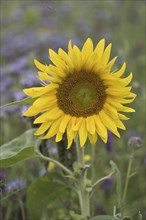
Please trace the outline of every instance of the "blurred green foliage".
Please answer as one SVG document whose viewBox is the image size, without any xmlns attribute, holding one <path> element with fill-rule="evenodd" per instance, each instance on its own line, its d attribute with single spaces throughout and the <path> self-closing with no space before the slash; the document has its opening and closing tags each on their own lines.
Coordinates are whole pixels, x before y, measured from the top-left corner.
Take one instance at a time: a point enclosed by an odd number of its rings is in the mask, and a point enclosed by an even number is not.
<svg viewBox="0 0 146 220">
<path fill-rule="evenodd" d="M 95 149 L 94 166 L 95 166 L 94 177 L 96 179 L 108 174 L 110 170 L 109 162 L 111 159 L 116 162 L 122 174 L 122 184 L 124 184 L 124 179 L 126 174 L 128 163 L 128 159 L 130 152 L 127 143 L 128 139 L 132 136 L 139 136 L 142 140 L 142 146 L 139 150 L 135 151 L 134 163 L 132 165 L 132 171 L 136 173 L 130 181 L 128 190 L 126 214 L 132 216 L 135 220 L 139 211 L 146 216 L 146 207 L 144 194 L 145 190 L 145 182 L 144 177 L 146 156 L 144 148 L 145 144 L 145 64 L 145 2 L 141 0 L 139 1 L 130 0 L 126 1 L 118 0 L 91 1 L 87 0 L 83 1 L 30 1 L 1 1 L 1 67 L 2 75 L 1 86 L 5 88 L 2 90 L 1 99 L 2 105 L 15 100 L 15 95 L 25 87 L 39 84 L 37 77 L 37 71 L 33 63 L 34 57 L 44 63 L 49 64 L 48 53 L 48 49 L 51 48 L 57 51 L 60 46 L 67 50 L 67 44 L 70 39 L 81 47 L 87 37 L 91 37 L 95 45 L 101 38 L 105 38 L 107 43 L 112 42 L 113 44 L 112 57 L 118 55 L 118 59 L 116 63 L 116 68 L 120 67 L 125 60 L 127 64 L 127 70 L 125 75 L 132 71 L 133 73 L 133 82 L 132 80 L 133 91 L 138 95 L 132 106 L 136 109 L 136 113 L 129 115 L 131 119 L 125 122 L 127 130 L 121 132 L 121 139 L 113 137 L 111 152 L 107 151 L 104 144 L 99 141 Z M 43 168 L 44 164 L 38 160 L 30 160 L 32 161 L 23 162 L 12 168 L 7 169 L 5 175 L 5 184 L 21 176 L 25 181 L 25 188 L 18 193 L 3 195 L 3 201 L 4 213 L 8 220 L 17 219 L 23 219 L 22 213 L 26 211 L 26 192 L 29 186 L 35 180 L 37 182 L 39 173 Z M 13 109 L 10 107 L 7 111 L 2 112 L 1 121 L 1 144 L 5 143 L 17 136 L 32 126 L 30 122 L 21 117 L 21 109 Z M 92 199 L 94 204 L 92 208 L 97 215 L 103 207 L 105 213 L 112 214 L 112 209 L 116 202 L 115 180 L 107 194 L 100 186 L 96 191 Z M 64 212 L 58 201 L 48 212 L 49 219 L 55 220 L 68 219 L 68 212 Z M 93 149 L 87 143 L 86 152 L 90 154 Z M 68 194 L 62 203 L 65 208 L 68 202 Z M 75 195 L 72 195 L 74 203 L 78 203 Z M 11 82 L 4 86 L 9 79 Z M 78 210 L 78 205 L 74 208 Z M 41 219 L 49 220 L 45 217 Z M 50 149 L 54 150 L 55 147 Z M 44 188 L 44 194 L 46 193 Z"/>
</svg>

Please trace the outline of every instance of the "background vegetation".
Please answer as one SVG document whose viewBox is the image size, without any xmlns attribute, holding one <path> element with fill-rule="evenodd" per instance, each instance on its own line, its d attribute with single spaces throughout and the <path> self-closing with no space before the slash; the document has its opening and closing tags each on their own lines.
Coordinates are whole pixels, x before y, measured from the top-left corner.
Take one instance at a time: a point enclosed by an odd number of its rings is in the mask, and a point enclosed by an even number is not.
<svg viewBox="0 0 146 220">
<path fill-rule="evenodd" d="M 87 37 L 91 37 L 95 45 L 101 38 L 105 38 L 107 43 L 113 42 L 112 57 L 118 55 L 118 59 L 116 63 L 116 68 L 120 67 L 125 60 L 127 64 L 127 68 L 125 76 L 132 71 L 133 75 L 132 87 L 137 96 L 133 106 L 136 110 L 136 113 L 129 114 L 131 119 L 125 122 L 127 130 L 121 132 L 121 139 L 116 138 L 110 134 L 110 140 L 106 146 L 100 141 L 96 145 L 94 162 L 95 168 L 95 179 L 96 179 L 108 174 L 110 167 L 109 162 L 111 159 L 116 162 L 122 174 L 122 181 L 125 178 L 130 150 L 127 143 L 130 137 L 139 137 L 142 141 L 141 148 L 135 151 L 134 163 L 132 165 L 132 171 L 137 173 L 130 180 L 127 201 L 126 215 L 132 215 L 135 220 L 139 211 L 146 217 L 146 206 L 144 194 L 145 190 L 145 184 L 144 173 L 146 164 L 145 143 L 145 76 L 144 72 L 145 68 L 145 2 L 141 0 L 137 1 L 131 0 L 124 1 L 120 0 L 88 1 L 90 0 L 80 1 L 30 1 L 7 1 L 1 1 L 1 87 L 1 105 L 15 100 L 19 100 L 25 97 L 22 91 L 23 88 L 39 85 L 39 81 L 37 75 L 37 71 L 33 63 L 34 57 L 44 63 L 49 64 L 48 49 L 51 48 L 56 51 L 61 47 L 67 50 L 67 44 L 70 39 L 79 46 L 82 46 Z M 76 196 L 72 195 L 73 204 L 68 207 L 68 192 L 63 188 L 59 188 L 60 191 L 56 191 L 59 186 L 54 184 L 50 185 L 50 179 L 44 179 L 41 182 L 39 178 L 46 178 L 45 174 L 52 178 L 56 175 L 60 177 L 59 171 L 52 172 L 48 166 L 38 159 L 32 159 L 9 168 L 0 170 L 1 188 L 3 213 L 2 220 L 14 220 L 29 219 L 28 214 L 29 210 L 42 210 L 43 206 L 47 207 L 44 216 L 38 219 L 50 219 L 55 220 L 68 219 L 68 209 L 74 207 L 78 211 L 78 202 Z M 22 117 L 22 113 L 27 106 L 15 107 L 6 108 L 1 110 L 1 144 L 5 143 L 18 136 L 31 127 L 31 121 Z M 113 207 L 116 202 L 116 188 L 114 180 L 112 179 L 103 183 L 96 191 L 93 198 L 93 209 L 96 214 L 112 214 Z M 49 152 L 57 157 L 57 149 L 52 140 L 48 145 Z M 87 153 L 91 154 L 91 147 L 86 146 Z M 44 202 L 44 197 L 47 193 L 48 197 Z M 49 181 L 47 189 L 45 182 Z M 37 198 L 32 192 L 37 192 Z M 49 195 L 52 190 L 56 193 Z"/>
</svg>

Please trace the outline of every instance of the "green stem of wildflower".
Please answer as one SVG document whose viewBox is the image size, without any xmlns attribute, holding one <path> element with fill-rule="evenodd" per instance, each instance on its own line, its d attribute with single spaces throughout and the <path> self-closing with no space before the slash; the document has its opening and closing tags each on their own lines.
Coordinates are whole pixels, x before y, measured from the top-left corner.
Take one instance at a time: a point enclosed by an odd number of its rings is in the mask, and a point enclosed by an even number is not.
<svg viewBox="0 0 146 220">
<path fill-rule="evenodd" d="M 91 179 L 92 177 L 92 182 L 94 182 L 94 179 L 96 175 L 95 174 L 95 154 L 96 156 L 95 151 L 95 146 L 94 145 L 90 146 L 92 147 L 91 150 L 92 157 L 91 160 L 91 172 L 92 176 Z"/>
<path fill-rule="evenodd" d="M 100 183 L 107 179 L 109 179 L 114 173 L 115 172 L 111 172 L 110 174 L 101 178 L 95 182 L 92 186 L 93 189 Z"/>
<path fill-rule="evenodd" d="M 122 193 L 121 192 L 122 188 L 121 177 L 121 173 L 117 165 L 112 161 L 110 161 L 110 166 L 111 164 L 114 174 L 115 172 L 116 182 L 117 182 L 116 185 L 117 199 L 117 206 L 120 211 L 121 214 L 122 205 L 122 201 L 121 197 Z"/>
<path fill-rule="evenodd" d="M 80 204 L 81 210 L 81 214 L 86 217 L 87 220 L 90 216 L 90 201 L 89 192 L 87 192 L 86 187 L 87 178 L 86 177 L 86 170 L 84 170 L 85 165 L 84 154 L 84 147 L 81 148 L 79 145 L 78 138 L 77 136 L 76 143 L 78 157 L 78 161 L 82 166 L 82 172 L 79 178 L 78 179 L 78 192 Z"/>
<path fill-rule="evenodd" d="M 66 167 L 58 161 L 52 158 L 44 156 L 44 154 L 43 156 L 39 150 L 38 148 L 36 152 L 37 152 L 37 153 L 42 159 L 47 161 L 52 162 L 62 169 L 64 171 L 69 175 L 73 176 L 73 173 Z"/>
<path fill-rule="evenodd" d="M 127 193 L 128 185 L 130 177 L 131 170 L 133 158 L 133 154 L 131 154 L 129 160 L 127 172 L 125 183 L 123 195 L 122 201 L 124 205 L 125 201 Z"/>
<path fill-rule="evenodd" d="M 23 220 L 27 219 L 25 217 L 25 212 L 23 203 L 21 199 L 19 197 L 18 200 L 21 212 L 22 218 L 22 220 Z"/>
</svg>

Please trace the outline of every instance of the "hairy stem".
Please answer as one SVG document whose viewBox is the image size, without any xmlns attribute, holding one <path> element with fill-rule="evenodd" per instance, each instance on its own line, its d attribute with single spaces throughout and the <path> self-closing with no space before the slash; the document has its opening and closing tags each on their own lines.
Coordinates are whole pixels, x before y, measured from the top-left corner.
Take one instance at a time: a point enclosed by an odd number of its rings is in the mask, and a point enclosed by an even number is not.
<svg viewBox="0 0 146 220">
<path fill-rule="evenodd" d="M 125 183 L 123 195 L 122 202 L 124 203 L 126 198 L 128 186 L 129 181 L 130 177 L 131 167 L 132 167 L 133 155 L 130 155 L 128 166 L 126 178 Z"/>
<path fill-rule="evenodd" d="M 48 157 L 47 157 L 42 154 L 41 153 L 39 150 L 40 149 L 37 149 L 37 153 L 42 159 L 47 161 L 52 162 L 62 169 L 64 171 L 69 175 L 73 175 L 73 173 L 66 167 L 58 161 L 52 158 Z"/>
<path fill-rule="evenodd" d="M 78 192 L 80 204 L 81 210 L 81 214 L 85 216 L 88 220 L 88 217 L 90 217 L 90 203 L 89 192 L 86 191 L 86 182 L 87 180 L 86 175 L 86 171 L 84 169 L 85 164 L 84 157 L 84 147 L 80 148 L 82 147 L 79 146 L 78 139 L 76 139 L 76 143 L 78 156 L 78 161 L 82 166 L 82 172 L 79 178 L 78 179 Z"/>
</svg>

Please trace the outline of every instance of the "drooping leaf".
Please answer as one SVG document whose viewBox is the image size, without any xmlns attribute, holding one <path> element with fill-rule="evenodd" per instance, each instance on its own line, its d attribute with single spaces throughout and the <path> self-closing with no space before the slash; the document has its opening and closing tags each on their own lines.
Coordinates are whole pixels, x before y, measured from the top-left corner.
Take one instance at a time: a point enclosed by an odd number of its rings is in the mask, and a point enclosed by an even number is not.
<svg viewBox="0 0 146 220">
<path fill-rule="evenodd" d="M 112 216 L 108 215 L 99 215 L 94 217 L 90 220 L 115 220 L 117 219 Z"/>
<path fill-rule="evenodd" d="M 133 219 L 129 216 L 126 216 L 121 219 L 123 220 L 131 220 Z"/>
<path fill-rule="evenodd" d="M 61 184 L 61 180 L 57 180 L 56 177 L 57 176 L 53 174 L 55 173 L 48 173 L 50 174 L 45 176 L 37 178 L 29 187 L 27 193 L 27 206 L 29 214 L 29 219 L 31 220 L 38 219 L 42 219 L 46 214 L 46 212 L 50 210 L 49 214 L 49 218 L 55 203 L 56 204 L 60 199 L 62 195 L 64 199 L 66 190 L 66 186 L 63 184 Z"/>
<path fill-rule="evenodd" d="M 26 97 L 28 98 L 25 98 L 19 101 L 15 101 L 4 105 L 2 106 L 0 106 L 0 108 L 3 108 L 16 105 L 23 105 L 32 104 L 35 100 L 35 98 L 30 97 Z"/>
<path fill-rule="evenodd" d="M 35 129 L 30 129 L 18 137 L 7 143 L 2 145 L 0 148 L 0 168 L 9 167 L 21 161 L 36 157 L 37 155 L 35 152 L 35 146 L 37 146 L 41 141 L 37 138 L 39 137 L 34 136 Z"/>
</svg>

